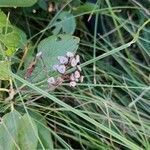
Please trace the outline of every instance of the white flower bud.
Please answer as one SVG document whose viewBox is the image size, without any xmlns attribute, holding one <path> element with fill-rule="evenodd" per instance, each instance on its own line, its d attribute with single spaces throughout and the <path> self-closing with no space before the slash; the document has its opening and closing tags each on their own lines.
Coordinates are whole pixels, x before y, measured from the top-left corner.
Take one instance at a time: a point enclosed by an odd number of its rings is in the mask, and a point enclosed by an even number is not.
<svg viewBox="0 0 150 150">
<path fill-rule="evenodd" d="M 67 52 L 66 56 L 69 57 L 74 57 L 74 54 L 71 52 Z"/>
<path fill-rule="evenodd" d="M 71 74 L 70 76 L 70 80 L 72 81 L 76 81 L 75 80 L 74 74 Z"/>
<path fill-rule="evenodd" d="M 75 81 L 78 82 L 80 80 L 76 78 Z"/>
<path fill-rule="evenodd" d="M 79 63 L 80 63 L 80 56 L 78 55 L 76 55 L 76 62 Z"/>
<path fill-rule="evenodd" d="M 57 71 L 62 74 L 64 74 L 66 71 L 66 66 L 64 65 L 60 65 L 57 67 Z"/>
<path fill-rule="evenodd" d="M 55 84 L 55 80 L 54 77 L 50 77 L 49 79 L 48 77 L 48 81 L 47 79 L 48 84 Z"/>
<path fill-rule="evenodd" d="M 35 14 L 37 12 L 36 9 L 34 9 L 31 11 Z"/>
<path fill-rule="evenodd" d="M 58 61 L 59 59 L 60 64 L 67 64 L 68 62 L 68 58 L 64 56 L 58 56 Z"/>
<path fill-rule="evenodd" d="M 71 61 L 71 66 L 74 67 L 77 65 L 76 59 L 74 58 L 72 58 Z"/>
<path fill-rule="evenodd" d="M 75 81 L 71 81 L 70 83 L 70 87 L 75 87 L 76 86 L 76 82 Z"/>
<path fill-rule="evenodd" d="M 74 76 L 76 79 L 80 78 L 80 72 L 79 71 L 75 71 Z"/>
<path fill-rule="evenodd" d="M 36 58 L 40 58 L 42 56 L 42 52 L 41 51 L 36 54 Z"/>
<path fill-rule="evenodd" d="M 80 79 L 81 84 L 83 82 L 84 76 L 81 76 Z"/>
</svg>

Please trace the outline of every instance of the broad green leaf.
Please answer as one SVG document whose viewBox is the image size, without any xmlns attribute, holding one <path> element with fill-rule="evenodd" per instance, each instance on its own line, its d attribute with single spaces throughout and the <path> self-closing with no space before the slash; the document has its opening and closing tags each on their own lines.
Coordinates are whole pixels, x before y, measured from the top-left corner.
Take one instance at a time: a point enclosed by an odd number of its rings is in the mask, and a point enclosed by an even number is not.
<svg viewBox="0 0 150 150">
<path fill-rule="evenodd" d="M 19 33 L 17 32 L 15 32 L 15 30 L 13 26 L 7 26 L 7 29 L 6 28 L 4 25 L 2 28 L 3 30 L 0 34 L 0 41 L 3 43 L 6 48 L 5 52 L 7 56 L 11 56 L 16 50 L 18 46 L 19 39 L 20 37 L 19 38 Z M 6 30 L 9 29 L 11 31 L 9 32 L 6 31 L 5 33 L 5 29 Z"/>
<path fill-rule="evenodd" d="M 25 33 L 20 29 L 16 27 L 14 27 L 15 31 L 19 34 L 18 46 L 17 44 L 18 48 L 22 48 L 22 49 L 26 46 L 27 42 L 27 37 Z"/>
<path fill-rule="evenodd" d="M 41 115 L 39 113 L 31 112 L 30 110 L 29 114 L 33 117 L 31 118 L 34 118 L 36 124 L 38 129 L 38 134 L 41 141 L 45 149 L 53 150 L 53 144 L 50 132 L 48 129 L 45 118 Z M 38 145 L 38 149 L 42 149 L 40 142 Z"/>
<path fill-rule="evenodd" d="M 0 126 L 0 149 L 9 150 L 14 150 L 18 149 L 25 150 L 29 149 L 36 150 L 38 145 L 38 130 L 36 124 L 32 118 L 26 114 L 23 116 L 22 116 L 15 110 L 13 110 L 13 111 L 5 115 L 2 119 L 2 123 Z"/>
<path fill-rule="evenodd" d="M 10 69 L 10 63 L 6 61 L 0 61 L 0 80 L 9 80 L 10 78 L 10 72 L 9 67 Z"/>
<path fill-rule="evenodd" d="M 18 141 L 19 139 L 18 138 L 19 128 L 21 116 L 17 111 L 13 110 L 13 111 L 5 115 L 2 119 L 2 124 L 0 126 L 0 149 L 3 150 L 15 150 L 19 148 Z"/>
<path fill-rule="evenodd" d="M 0 13 L 0 41 L 5 47 L 5 49 L 4 49 L 7 56 L 11 56 L 16 52 L 18 48 L 23 48 L 26 43 L 27 40 L 26 37 L 25 33 L 21 30 L 16 27 L 11 25 L 11 24 L 7 18 L 7 17 L 1 10 Z"/>
<path fill-rule="evenodd" d="M 70 13 L 66 11 L 64 11 L 60 13 L 57 17 L 55 22 L 54 23 L 54 28 L 52 32 L 54 33 L 52 34 L 59 34 L 61 30 L 63 33 L 69 34 L 73 34 L 75 30 L 76 26 L 76 24 L 74 16 Z"/>
<path fill-rule="evenodd" d="M 42 52 L 42 54 L 45 64 L 46 65 L 48 69 L 52 71 L 53 69 L 52 70 L 53 65 L 58 63 L 58 56 L 65 56 L 67 52 L 71 52 L 75 53 L 78 48 L 79 40 L 79 38 L 74 36 L 68 35 L 67 35 L 59 34 L 61 35 L 51 36 L 41 41 L 38 46 L 38 52 Z"/>
<path fill-rule="evenodd" d="M 38 1 L 36 0 L 0 0 L 0 7 L 28 7 L 33 5 Z"/>
<path fill-rule="evenodd" d="M 39 137 L 45 149 L 53 150 L 53 144 L 50 132 L 48 129 L 49 128 L 45 126 L 47 125 L 44 123 L 45 120 L 41 121 L 43 122 L 38 123 L 37 124 Z M 42 148 L 40 144 L 39 142 L 38 147 L 39 149 L 43 149 Z"/>
<path fill-rule="evenodd" d="M 74 36 L 69 35 L 65 35 L 61 34 L 59 35 L 54 35 L 47 38 L 41 41 L 38 46 L 38 52 L 42 52 L 42 57 L 44 62 L 45 68 L 44 67 L 40 60 L 37 62 L 35 70 L 34 69 L 33 74 L 32 78 L 31 78 L 33 82 L 37 82 L 43 79 L 46 79 L 46 75 L 44 69 L 45 69 L 49 72 L 53 72 L 53 66 L 54 64 L 58 64 L 58 56 L 65 56 L 67 52 L 71 52 L 75 53 L 78 48 L 79 40 L 79 38 Z"/>
<path fill-rule="evenodd" d="M 19 145 L 21 150 L 36 150 L 38 142 L 38 130 L 36 125 L 33 119 L 26 114 L 22 117 L 20 124 L 19 137 Z"/>
</svg>

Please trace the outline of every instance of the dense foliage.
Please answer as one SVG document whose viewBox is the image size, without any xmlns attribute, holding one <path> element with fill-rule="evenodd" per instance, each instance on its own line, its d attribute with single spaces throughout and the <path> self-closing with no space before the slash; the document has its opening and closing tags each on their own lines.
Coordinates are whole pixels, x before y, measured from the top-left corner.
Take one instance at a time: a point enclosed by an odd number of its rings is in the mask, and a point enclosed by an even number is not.
<svg viewBox="0 0 150 150">
<path fill-rule="evenodd" d="M 150 62 L 150 4 L 149 0 L 121 0 L 119 1 L 111 0 L 28 0 L 0 0 L 0 113 L 1 117 L 0 132 L 0 150 L 24 150 L 29 149 L 34 150 L 72 149 L 95 150 L 117 149 L 146 150 L 150 150 Z"/>
</svg>

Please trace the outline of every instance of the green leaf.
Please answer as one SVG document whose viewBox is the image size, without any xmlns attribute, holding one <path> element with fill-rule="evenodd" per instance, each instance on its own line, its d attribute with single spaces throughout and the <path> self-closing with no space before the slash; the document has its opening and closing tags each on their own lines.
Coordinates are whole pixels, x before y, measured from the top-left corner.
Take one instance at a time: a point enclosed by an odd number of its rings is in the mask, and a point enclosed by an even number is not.
<svg viewBox="0 0 150 150">
<path fill-rule="evenodd" d="M 45 121 L 40 122 L 42 123 L 37 123 L 39 137 L 45 149 L 53 150 L 53 144 L 50 132 L 49 133 L 48 126 L 47 128 L 44 122 Z M 42 149 L 41 145 L 39 143 L 38 145 L 38 149 Z"/>
<path fill-rule="evenodd" d="M 87 12 L 91 12 L 94 10 L 98 9 L 98 5 L 92 3 L 86 2 L 85 4 L 81 5 L 75 9 L 74 9 L 73 13 L 77 15 L 77 14 L 81 14 Z M 93 12 L 93 13 L 94 13 L 95 12 Z"/>
<path fill-rule="evenodd" d="M 73 34 L 75 30 L 76 26 L 76 24 L 75 19 L 73 15 L 66 11 L 64 11 L 60 13 L 57 17 L 55 22 L 54 23 L 54 28 L 52 32 L 54 33 L 52 34 L 59 34 L 62 29 L 63 34 L 64 33 L 69 34 Z"/>
<path fill-rule="evenodd" d="M 58 56 L 65 56 L 67 52 L 71 52 L 75 53 L 78 48 L 79 40 L 79 38 L 74 36 L 69 35 L 65 35 L 59 34 L 61 35 L 57 35 L 51 36 L 41 41 L 38 46 L 38 52 L 42 52 L 42 57 L 44 62 L 45 68 L 49 72 L 53 72 L 53 66 L 54 64 L 58 64 Z M 33 82 L 37 82 L 45 78 L 46 78 L 46 73 L 45 75 L 44 69 L 42 63 L 40 63 L 40 62 L 36 64 L 36 67 L 34 71 L 33 72 L 32 80 Z"/>
<path fill-rule="evenodd" d="M 29 149 L 36 150 L 38 143 L 38 131 L 36 125 L 34 121 L 31 117 L 26 114 L 23 116 L 22 116 L 15 110 L 13 110 L 13 111 L 5 115 L 2 119 L 2 123 L 0 126 L 0 149 L 13 150 L 19 149 L 24 150 Z"/>
<path fill-rule="evenodd" d="M 19 124 L 21 117 L 21 116 L 17 111 L 13 110 L 13 111 L 9 113 L 4 116 L 3 116 L 2 120 L 2 124 L 0 126 L 0 149 L 3 150 L 15 150 L 19 148 L 18 143 L 18 142 Z"/>
<path fill-rule="evenodd" d="M 0 0 L 0 7 L 28 7 L 33 5 L 38 1 L 36 0 Z"/>
<path fill-rule="evenodd" d="M 75 53 L 78 48 L 79 40 L 79 38 L 74 36 L 69 35 L 65 35 L 59 34 L 61 35 L 51 36 L 41 41 L 38 46 L 38 52 L 42 52 L 42 55 L 44 59 L 45 65 L 46 65 L 48 69 L 52 71 L 53 69 L 52 70 L 53 65 L 58 63 L 58 61 L 57 57 L 60 56 L 65 56 L 67 52 L 71 52 Z"/>
<path fill-rule="evenodd" d="M 36 124 L 32 118 L 28 115 L 26 114 L 23 116 L 22 116 L 15 110 L 12 111 L 4 116 L 3 116 L 2 120 L 2 124 L 0 126 L 0 149 L 16 150 L 17 149 L 25 150 L 29 149 L 36 150 L 38 145 L 38 130 Z"/>
<path fill-rule="evenodd" d="M 48 6 L 46 1 L 42 0 L 38 0 L 38 4 L 40 8 L 41 7 L 43 10 L 47 11 Z"/>
<path fill-rule="evenodd" d="M 26 36 L 26 34 L 21 30 L 16 27 L 11 25 L 11 24 L 7 18 L 7 17 L 1 10 L 0 13 L 0 41 L 5 47 L 5 53 L 7 56 L 11 56 L 16 52 L 18 48 L 23 48 L 27 41 Z"/>
<path fill-rule="evenodd" d="M 11 21 L 7 20 L 6 14 L 5 16 L 5 12 L 4 14 L 0 9 L 0 26 L 1 28 L 1 26 L 5 26 L 6 24 L 10 24 L 10 22 Z M 2 29 L 0 28 L 0 31 L 1 33 L 2 31 Z"/>
<path fill-rule="evenodd" d="M 32 117 L 33 118 L 34 118 L 36 125 L 37 125 L 39 137 L 45 149 L 53 150 L 53 144 L 50 132 L 47 126 L 46 121 L 44 117 L 38 113 L 32 112 L 34 111 L 30 111 L 29 113 Z M 38 149 L 42 149 L 41 145 L 40 144 L 39 142 L 37 150 Z"/>
<path fill-rule="evenodd" d="M 36 125 L 34 121 L 31 117 L 26 114 L 22 117 L 20 124 L 19 137 L 19 141 L 20 149 L 22 150 L 26 150 L 30 149 L 32 150 L 36 150 L 38 142 L 38 130 Z"/>
<path fill-rule="evenodd" d="M 18 43 L 17 47 L 19 48 L 23 48 L 22 49 L 26 46 L 27 42 L 27 37 L 25 33 L 20 29 L 16 27 L 14 27 L 15 31 L 19 34 L 19 39 L 17 43 Z"/>
<path fill-rule="evenodd" d="M 0 61 L 0 80 L 9 80 L 11 78 L 10 75 L 10 69 L 9 69 L 10 67 L 10 63 L 6 61 Z"/>
</svg>

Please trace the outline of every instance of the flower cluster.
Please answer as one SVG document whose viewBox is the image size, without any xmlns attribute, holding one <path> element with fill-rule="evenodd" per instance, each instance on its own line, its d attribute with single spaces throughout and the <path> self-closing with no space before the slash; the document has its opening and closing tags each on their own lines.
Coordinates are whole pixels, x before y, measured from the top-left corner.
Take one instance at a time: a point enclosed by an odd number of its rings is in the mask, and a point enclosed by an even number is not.
<svg viewBox="0 0 150 150">
<path fill-rule="evenodd" d="M 70 87 L 75 87 L 78 81 L 82 82 L 83 80 L 83 76 L 80 75 L 81 69 L 79 65 L 80 61 L 80 59 L 79 55 L 75 55 L 71 52 L 67 52 L 66 55 L 67 56 L 58 56 L 58 61 L 59 63 L 54 65 L 53 68 L 53 70 L 58 72 L 62 75 L 56 79 L 53 77 L 48 78 L 47 82 L 48 82 L 49 85 L 53 85 L 54 86 L 59 85 L 64 81 L 69 81 L 70 85 Z M 71 68 L 71 67 L 75 68 L 75 71 L 72 73 L 71 74 L 67 73 L 67 70 Z"/>
</svg>

